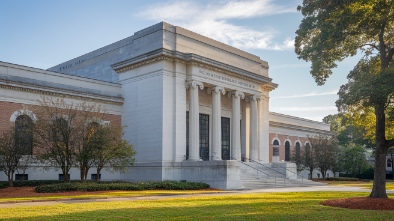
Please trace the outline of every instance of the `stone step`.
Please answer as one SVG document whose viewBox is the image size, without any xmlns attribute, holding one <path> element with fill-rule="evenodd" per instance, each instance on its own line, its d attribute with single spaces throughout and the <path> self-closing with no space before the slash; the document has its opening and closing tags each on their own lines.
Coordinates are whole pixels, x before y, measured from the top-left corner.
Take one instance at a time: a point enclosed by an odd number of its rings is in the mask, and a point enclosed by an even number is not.
<svg viewBox="0 0 394 221">
<path fill-rule="evenodd" d="M 245 189 L 254 189 L 273 188 L 296 187 L 318 186 L 326 184 L 311 181 L 311 180 L 299 178 L 295 178 L 294 174 L 292 174 L 292 179 L 286 178 L 286 169 L 277 165 L 273 164 L 261 164 L 253 162 L 245 162 L 245 164 L 241 164 L 241 180 Z"/>
</svg>

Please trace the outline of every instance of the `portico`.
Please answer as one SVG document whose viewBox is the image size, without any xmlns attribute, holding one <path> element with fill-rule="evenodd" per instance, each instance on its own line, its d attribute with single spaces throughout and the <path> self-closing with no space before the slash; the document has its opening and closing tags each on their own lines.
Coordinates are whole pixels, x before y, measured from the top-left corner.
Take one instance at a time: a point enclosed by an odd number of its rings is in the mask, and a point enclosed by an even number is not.
<svg viewBox="0 0 394 221">
<path fill-rule="evenodd" d="M 186 83 L 186 89 L 189 90 L 189 99 L 188 131 L 189 135 L 187 140 L 189 150 L 187 151 L 189 154 L 186 158 L 191 161 L 196 161 L 205 159 L 212 160 L 238 160 L 251 159 L 255 161 L 264 162 L 259 153 L 264 146 L 258 144 L 264 142 L 259 139 L 259 126 L 260 111 L 258 107 L 265 101 L 260 99 L 262 95 L 261 91 L 254 92 L 246 91 L 244 92 L 238 88 L 235 90 L 227 85 L 226 86 L 218 85 L 212 85 L 212 83 L 206 83 L 195 80 L 188 80 Z M 212 125 L 211 130 L 209 134 L 210 139 L 209 158 L 201 155 L 205 153 L 200 150 L 200 135 L 205 135 L 200 132 L 199 121 L 200 113 L 199 94 L 205 93 L 211 96 L 211 113 L 207 114 L 212 118 L 210 121 Z M 231 132 L 228 138 L 222 131 L 222 99 L 227 99 L 227 102 L 231 102 L 231 124 Z M 222 158 L 222 139 L 226 142 L 230 142 L 230 155 L 229 159 Z M 246 136 L 242 140 L 250 142 L 241 145 L 241 136 Z M 243 145 L 245 149 L 245 153 L 241 155 Z M 240 133 L 247 130 L 251 133 Z M 242 124 L 241 121 L 249 121 Z M 242 119 L 248 116 L 248 119 Z M 260 108 L 261 112 L 264 109 Z M 249 108 L 242 108 L 248 106 Z M 204 138 L 204 140 L 209 138 Z"/>
</svg>

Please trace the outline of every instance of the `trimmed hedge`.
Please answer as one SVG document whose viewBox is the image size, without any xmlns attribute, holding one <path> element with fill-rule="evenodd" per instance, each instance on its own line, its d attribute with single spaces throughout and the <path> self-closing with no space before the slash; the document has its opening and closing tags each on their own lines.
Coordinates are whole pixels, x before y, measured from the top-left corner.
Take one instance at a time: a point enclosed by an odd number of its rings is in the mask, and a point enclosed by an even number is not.
<svg viewBox="0 0 394 221">
<path fill-rule="evenodd" d="M 16 187 L 34 187 L 42 185 L 56 184 L 60 183 L 64 183 L 64 181 L 56 180 L 16 180 L 18 181 L 13 181 L 13 186 Z M 8 181 L 0 181 L 0 186 L 3 185 L 7 187 L 8 187 Z"/>
<path fill-rule="evenodd" d="M 358 178 L 348 177 L 332 177 L 334 178 L 329 178 L 326 180 L 333 181 L 362 181 L 362 180 Z"/>
<path fill-rule="evenodd" d="M 191 182 L 164 181 L 162 182 L 143 182 L 139 183 L 125 182 L 97 182 L 79 183 L 75 182 L 69 183 L 63 183 L 46 185 L 36 186 L 36 192 L 43 193 L 65 192 L 70 191 L 97 191 L 120 190 L 130 191 L 135 190 L 193 190 L 206 189 L 211 187 L 207 184 L 203 183 Z"/>
</svg>

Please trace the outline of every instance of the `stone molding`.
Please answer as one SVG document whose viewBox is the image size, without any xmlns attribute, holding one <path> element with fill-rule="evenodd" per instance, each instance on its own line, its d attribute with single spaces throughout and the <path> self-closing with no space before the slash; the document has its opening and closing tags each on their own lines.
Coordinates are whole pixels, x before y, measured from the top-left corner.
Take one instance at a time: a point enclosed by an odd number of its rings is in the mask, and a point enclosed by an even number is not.
<svg viewBox="0 0 394 221">
<path fill-rule="evenodd" d="M 225 88 L 223 87 L 217 86 L 213 86 L 215 87 L 211 87 L 207 88 L 207 93 L 210 94 L 213 92 L 218 93 L 222 93 L 224 96 L 226 93 Z"/>
<path fill-rule="evenodd" d="M 192 87 L 194 88 L 199 87 L 201 91 L 202 89 L 203 91 L 204 87 L 203 83 L 197 81 L 191 80 L 192 81 L 187 81 L 186 84 L 186 89 L 190 89 L 188 88 Z"/>
<path fill-rule="evenodd" d="M 282 123 L 271 121 L 269 121 L 269 126 L 272 127 L 283 128 L 288 129 L 295 130 L 312 133 L 315 133 L 327 135 L 332 135 L 332 132 L 324 130 L 322 130 L 314 128 L 304 127 L 296 125 L 290 124 Z"/>
<path fill-rule="evenodd" d="M 67 98 L 76 98 L 84 100 L 103 103 L 110 104 L 122 105 L 124 100 L 123 98 L 102 96 L 94 94 L 83 93 L 69 90 L 64 90 L 56 88 L 40 87 L 33 85 L 20 84 L 16 82 L 15 81 L 12 85 L 8 82 L 1 82 L 0 80 L 0 88 L 12 90 L 22 91 L 30 93 L 35 93 L 44 95 L 49 96 L 59 96 Z"/>
<path fill-rule="evenodd" d="M 191 53 L 184 53 L 161 48 L 133 58 L 111 65 L 112 68 L 118 73 L 120 73 L 143 66 L 160 61 L 168 61 L 197 66 L 200 67 L 222 73 L 256 83 L 261 84 L 264 89 L 271 91 L 277 87 L 278 85 L 272 82 L 271 78 L 254 73 L 220 62 L 198 55 Z"/>
<path fill-rule="evenodd" d="M 230 98 L 234 96 L 235 97 L 241 97 L 239 98 L 244 99 L 245 97 L 244 93 L 239 91 L 233 91 L 228 93 L 228 97 Z"/>
</svg>

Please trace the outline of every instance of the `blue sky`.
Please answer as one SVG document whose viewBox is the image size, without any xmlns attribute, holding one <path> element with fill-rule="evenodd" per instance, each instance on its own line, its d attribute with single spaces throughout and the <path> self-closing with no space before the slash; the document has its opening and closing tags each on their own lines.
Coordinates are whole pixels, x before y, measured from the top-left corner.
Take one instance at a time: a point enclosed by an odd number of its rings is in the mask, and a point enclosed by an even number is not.
<svg viewBox="0 0 394 221">
<path fill-rule="evenodd" d="M 280 86 L 270 94 L 270 110 L 276 112 L 319 121 L 326 115 L 336 113 L 335 101 L 338 99 L 336 94 L 342 84 L 346 83 L 346 76 L 356 63 L 358 58 L 348 58 L 340 63 L 324 86 L 317 86 L 309 72 L 309 63 L 298 59 L 294 51 L 294 36 L 303 16 L 295 8 L 303 2 L 299 0 L 242 0 L 235 1 L 220 0 L 216 1 L 146 0 L 142 1 L 120 0 L 0 0 L 0 61 L 7 62 L 45 69 L 127 37 L 142 29 L 162 21 L 177 25 L 220 41 L 254 54 L 269 63 L 269 76 Z"/>
</svg>

